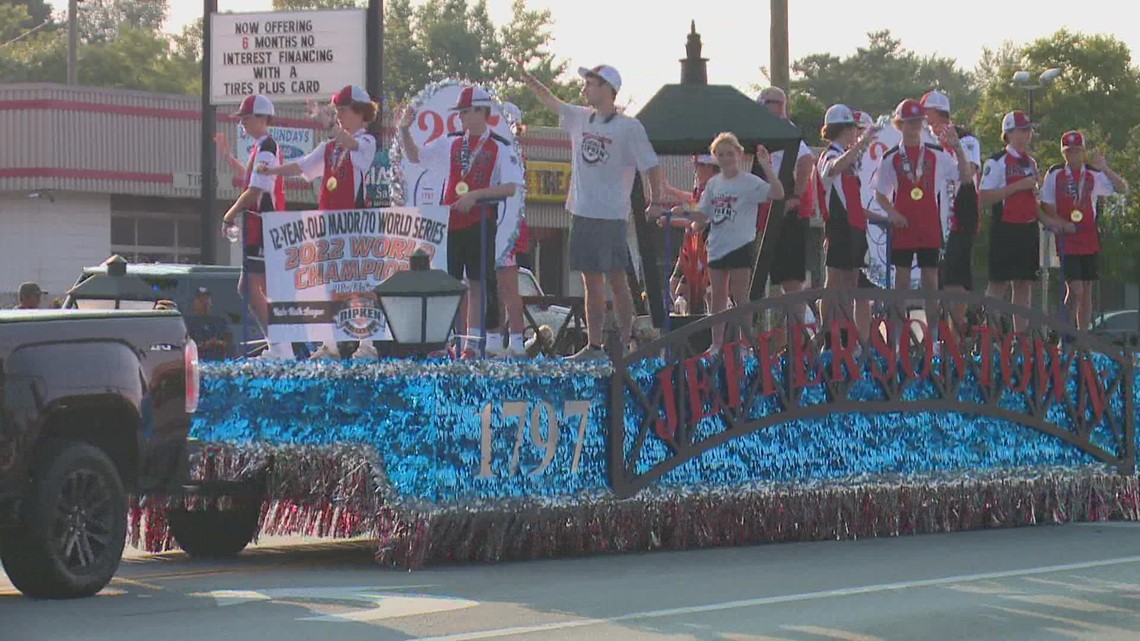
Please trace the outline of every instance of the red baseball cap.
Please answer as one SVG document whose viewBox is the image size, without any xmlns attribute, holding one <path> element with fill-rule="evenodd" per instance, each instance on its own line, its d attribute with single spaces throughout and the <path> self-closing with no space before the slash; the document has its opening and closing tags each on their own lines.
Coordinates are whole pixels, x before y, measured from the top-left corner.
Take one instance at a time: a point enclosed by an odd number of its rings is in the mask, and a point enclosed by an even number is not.
<svg viewBox="0 0 1140 641">
<path fill-rule="evenodd" d="M 480 87 L 474 86 L 466 86 L 461 92 L 455 104 L 451 109 L 453 111 L 461 111 L 476 107 L 492 107 L 493 101 L 488 92 Z"/>
<path fill-rule="evenodd" d="M 1061 139 L 1061 145 L 1063 149 L 1073 147 L 1085 147 L 1085 140 L 1083 134 L 1078 131 L 1069 131 L 1064 133 Z"/>
<path fill-rule="evenodd" d="M 912 99 L 905 99 L 897 105 L 894 114 L 894 119 L 902 121 L 907 121 L 925 118 L 924 108 L 919 101 Z"/>
<path fill-rule="evenodd" d="M 1003 134 L 1013 130 L 1033 128 L 1033 124 L 1025 112 L 1018 110 L 1005 114 L 1002 123 L 1002 128 Z"/>
<path fill-rule="evenodd" d="M 359 103 L 371 103 L 372 99 L 368 92 L 359 86 L 352 85 L 348 85 L 332 96 L 332 103 L 336 106 L 347 106 Z"/>
<path fill-rule="evenodd" d="M 265 96 L 261 95 L 250 95 L 243 100 L 238 110 L 233 115 L 239 117 L 251 115 L 264 116 L 273 116 L 275 112 L 274 106 L 271 100 Z"/>
</svg>

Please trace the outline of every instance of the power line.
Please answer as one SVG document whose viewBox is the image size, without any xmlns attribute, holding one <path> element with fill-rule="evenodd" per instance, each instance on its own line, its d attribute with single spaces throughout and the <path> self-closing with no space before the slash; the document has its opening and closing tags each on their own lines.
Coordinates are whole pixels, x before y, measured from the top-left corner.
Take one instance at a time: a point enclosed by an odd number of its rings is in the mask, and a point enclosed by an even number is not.
<svg viewBox="0 0 1140 641">
<path fill-rule="evenodd" d="M 52 24 L 50 18 L 45 20 L 41 24 L 0 45 L 0 48 L 4 48 L 21 40 L 50 24 Z"/>
</svg>

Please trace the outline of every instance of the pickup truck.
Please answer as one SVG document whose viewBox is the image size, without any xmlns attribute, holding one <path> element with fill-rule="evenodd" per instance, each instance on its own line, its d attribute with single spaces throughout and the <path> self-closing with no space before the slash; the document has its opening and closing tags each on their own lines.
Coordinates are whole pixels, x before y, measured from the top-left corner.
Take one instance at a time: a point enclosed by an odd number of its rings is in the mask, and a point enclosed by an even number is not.
<svg viewBox="0 0 1140 641">
<path fill-rule="evenodd" d="M 152 311 L 0 310 L 0 560 L 11 582 L 26 595 L 41 598 L 70 598 L 96 594 L 111 580 L 121 560 L 128 522 L 128 494 L 176 494 L 180 493 L 189 476 L 188 439 L 192 412 L 196 409 L 199 382 L 196 347 L 177 312 Z"/>
</svg>

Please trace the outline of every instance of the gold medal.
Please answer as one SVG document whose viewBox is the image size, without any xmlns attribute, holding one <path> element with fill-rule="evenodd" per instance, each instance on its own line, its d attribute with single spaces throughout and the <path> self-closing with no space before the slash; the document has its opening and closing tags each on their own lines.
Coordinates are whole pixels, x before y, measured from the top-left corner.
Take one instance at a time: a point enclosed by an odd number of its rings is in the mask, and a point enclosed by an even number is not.
<svg viewBox="0 0 1140 641">
<path fill-rule="evenodd" d="M 459 181 L 455 186 L 455 193 L 460 196 L 467 194 L 470 190 L 469 185 L 464 181 Z"/>
<path fill-rule="evenodd" d="M 911 190 L 910 195 L 913 200 L 918 201 L 922 199 L 924 195 L 922 188 L 916 186 Z"/>
<path fill-rule="evenodd" d="M 331 192 L 336 190 L 338 186 L 338 179 L 334 176 L 328 178 L 326 182 L 326 189 Z"/>
<path fill-rule="evenodd" d="M 1083 212 L 1078 209 L 1072 211 L 1070 215 L 1070 219 L 1073 223 L 1078 224 L 1082 222 L 1084 218 Z"/>
</svg>

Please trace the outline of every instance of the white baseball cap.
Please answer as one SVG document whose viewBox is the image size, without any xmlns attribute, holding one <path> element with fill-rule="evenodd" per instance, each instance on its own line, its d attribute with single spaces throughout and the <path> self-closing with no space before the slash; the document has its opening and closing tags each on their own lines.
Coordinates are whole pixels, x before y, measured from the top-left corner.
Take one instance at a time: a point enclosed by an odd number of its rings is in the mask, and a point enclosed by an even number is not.
<svg viewBox="0 0 1140 641">
<path fill-rule="evenodd" d="M 932 109 L 944 112 L 949 113 L 951 108 L 949 98 L 943 93 L 936 90 L 925 93 L 920 102 L 924 109 Z"/>
<path fill-rule="evenodd" d="M 251 115 L 262 116 L 271 116 L 275 115 L 274 105 L 270 99 L 263 95 L 250 95 L 243 100 L 238 110 L 234 115 L 239 117 Z"/>
<path fill-rule="evenodd" d="M 613 87 L 615 92 L 620 90 L 622 83 L 621 75 L 614 67 L 607 65 L 599 65 L 592 68 L 580 67 L 578 73 L 582 78 L 595 77 L 599 78 Z"/>
<path fill-rule="evenodd" d="M 700 154 L 693 157 L 694 164 L 701 164 L 715 166 L 719 166 L 719 162 L 716 157 L 710 154 Z"/>
<path fill-rule="evenodd" d="M 453 111 L 460 111 L 476 107 L 489 107 L 493 104 L 493 100 L 488 92 L 482 88 L 477 86 L 467 86 L 462 89 L 460 94 L 457 99 L 456 104 L 450 109 Z"/>
<path fill-rule="evenodd" d="M 502 112 L 509 118 L 511 122 L 517 125 L 522 123 L 522 113 L 520 108 L 515 104 L 511 102 L 504 102 L 502 105 Z"/>
<path fill-rule="evenodd" d="M 372 99 L 366 90 L 358 86 L 352 85 L 347 85 L 332 96 L 332 104 L 338 106 L 346 106 L 361 103 L 371 103 Z"/>
<path fill-rule="evenodd" d="M 828 108 L 825 114 L 824 121 L 824 125 L 837 125 L 858 124 L 858 121 L 853 111 L 845 105 L 841 104 L 835 104 Z"/>
<path fill-rule="evenodd" d="M 854 113 L 858 126 L 862 128 L 868 128 L 874 125 L 874 120 L 868 112 L 862 111 L 855 111 Z"/>
</svg>

